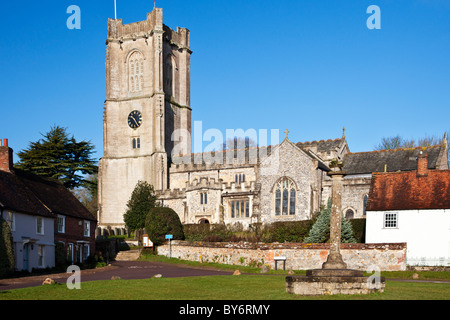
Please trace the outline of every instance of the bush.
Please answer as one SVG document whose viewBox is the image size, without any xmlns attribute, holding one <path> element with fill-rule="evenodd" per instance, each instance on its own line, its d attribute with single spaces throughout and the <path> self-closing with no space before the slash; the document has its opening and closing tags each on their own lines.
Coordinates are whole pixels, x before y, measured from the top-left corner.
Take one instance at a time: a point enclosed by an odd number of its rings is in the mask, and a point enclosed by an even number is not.
<svg viewBox="0 0 450 320">
<path fill-rule="evenodd" d="M 278 222 L 273 223 L 272 225 L 267 227 L 263 232 L 263 238 L 264 242 L 303 242 L 303 239 L 307 236 L 312 225 L 312 220 L 306 220 L 304 221 Z"/>
<path fill-rule="evenodd" d="M 119 251 L 119 247 L 120 243 L 119 239 L 115 238 L 110 239 L 106 237 L 100 236 L 95 241 L 96 255 L 100 256 L 105 260 L 108 262 L 116 257 L 116 256 Z"/>
<path fill-rule="evenodd" d="M 55 242 L 55 267 L 60 270 L 64 270 L 69 264 L 66 258 L 66 255 L 65 244 L 60 242 Z"/>
<path fill-rule="evenodd" d="M 208 224 L 186 224 L 184 225 L 183 226 L 183 230 L 185 237 L 186 241 L 205 241 L 204 239 L 211 233 L 211 229 L 212 225 Z"/>
<path fill-rule="evenodd" d="M 4 219 L 0 217 L 0 277 L 5 276 L 13 272 L 15 268 L 15 261 L 13 247 L 13 239 L 12 235 L 11 230 L 8 224 Z"/>
<path fill-rule="evenodd" d="M 183 226 L 182 225 L 178 215 L 173 209 L 165 207 L 157 207 L 151 209 L 146 218 L 145 227 L 146 232 L 153 243 L 156 246 L 163 244 L 166 240 L 165 239 L 165 235 L 169 234 L 173 235 L 173 240 L 184 240 Z"/>
<path fill-rule="evenodd" d="M 365 243 L 365 235 L 366 219 L 364 218 L 360 218 L 358 219 L 351 219 L 350 222 L 352 224 L 354 235 L 354 237 L 358 243 Z"/>
</svg>

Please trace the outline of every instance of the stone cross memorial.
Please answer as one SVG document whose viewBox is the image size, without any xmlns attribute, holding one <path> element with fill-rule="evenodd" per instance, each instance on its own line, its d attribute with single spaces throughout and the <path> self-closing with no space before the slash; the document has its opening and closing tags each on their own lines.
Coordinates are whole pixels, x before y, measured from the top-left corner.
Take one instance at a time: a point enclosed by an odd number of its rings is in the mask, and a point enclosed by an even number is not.
<svg viewBox="0 0 450 320">
<path fill-rule="evenodd" d="M 328 173 L 332 180 L 332 202 L 330 218 L 330 250 L 326 262 L 324 262 L 321 269 L 307 270 L 306 276 L 290 276 L 286 277 L 286 289 L 288 293 L 302 295 L 318 295 L 351 294 L 366 294 L 384 291 L 385 283 L 384 278 L 379 277 L 376 284 L 372 284 L 372 277 L 363 277 L 363 271 L 348 269 L 346 264 L 343 260 L 340 250 L 341 236 L 341 225 L 342 217 L 341 202 L 343 178 L 346 174 L 341 170 L 342 166 L 341 162 L 334 160 L 332 163 L 333 171 Z"/>
</svg>

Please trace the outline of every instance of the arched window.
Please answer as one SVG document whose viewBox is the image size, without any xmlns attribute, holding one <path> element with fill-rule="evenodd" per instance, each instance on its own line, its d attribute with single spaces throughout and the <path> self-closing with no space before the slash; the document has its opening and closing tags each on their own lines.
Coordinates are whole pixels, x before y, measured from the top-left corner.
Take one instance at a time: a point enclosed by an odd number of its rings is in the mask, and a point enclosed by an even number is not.
<svg viewBox="0 0 450 320">
<path fill-rule="evenodd" d="M 279 216 L 280 215 L 295 215 L 296 211 L 296 188 L 295 184 L 291 179 L 287 178 L 283 178 L 276 183 L 274 188 L 275 200 L 275 215 Z"/>
<path fill-rule="evenodd" d="M 363 199 L 363 215 L 366 216 L 366 210 L 368 199 L 368 195 L 365 195 Z"/>
<path fill-rule="evenodd" d="M 130 55 L 129 60 L 129 92 L 141 92 L 143 88 L 143 80 L 144 66 L 143 57 L 141 53 L 136 51 Z"/>
<path fill-rule="evenodd" d="M 354 217 L 354 213 L 353 209 L 350 209 L 350 208 L 346 210 L 345 213 L 345 217 L 347 220 L 355 218 Z"/>
</svg>

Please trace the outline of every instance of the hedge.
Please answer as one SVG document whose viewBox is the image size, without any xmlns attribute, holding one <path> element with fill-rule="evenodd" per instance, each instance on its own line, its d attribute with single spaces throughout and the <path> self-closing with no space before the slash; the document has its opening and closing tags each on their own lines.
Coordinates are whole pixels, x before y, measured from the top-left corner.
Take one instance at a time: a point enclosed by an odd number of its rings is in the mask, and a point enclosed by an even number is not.
<svg viewBox="0 0 450 320">
<path fill-rule="evenodd" d="M 253 224 L 252 228 L 246 231 L 237 231 L 231 226 L 227 226 L 220 224 L 187 224 L 183 225 L 185 240 L 190 241 L 219 242 L 237 242 L 241 241 L 252 242 L 263 242 L 270 243 L 277 242 L 281 243 L 286 242 L 292 242 L 303 243 L 309 232 L 317 218 L 312 220 L 281 222 L 275 222 L 270 225 L 262 227 L 260 224 Z M 352 225 L 354 237 L 358 243 L 365 243 L 365 219 L 351 219 L 350 222 Z"/>
</svg>

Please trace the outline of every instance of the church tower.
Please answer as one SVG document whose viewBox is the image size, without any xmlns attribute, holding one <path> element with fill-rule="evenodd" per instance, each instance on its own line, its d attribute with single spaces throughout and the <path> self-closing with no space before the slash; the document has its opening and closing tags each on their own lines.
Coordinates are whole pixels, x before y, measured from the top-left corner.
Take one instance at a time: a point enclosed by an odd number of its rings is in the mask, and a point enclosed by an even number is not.
<svg viewBox="0 0 450 320">
<path fill-rule="evenodd" d="M 103 156 L 99 164 L 99 209 L 98 218 L 100 227 L 124 228 L 123 215 L 132 192 L 138 181 L 146 181 L 154 186 L 155 190 L 164 190 L 170 187 L 168 174 L 172 150 L 185 154 L 191 152 L 190 63 L 190 32 L 184 28 L 179 28 L 175 31 L 164 25 L 162 9 L 156 8 L 147 15 L 147 20 L 123 25 L 122 19 L 109 19 L 107 27 L 106 54 L 106 100 L 104 106 L 103 133 Z"/>
</svg>

